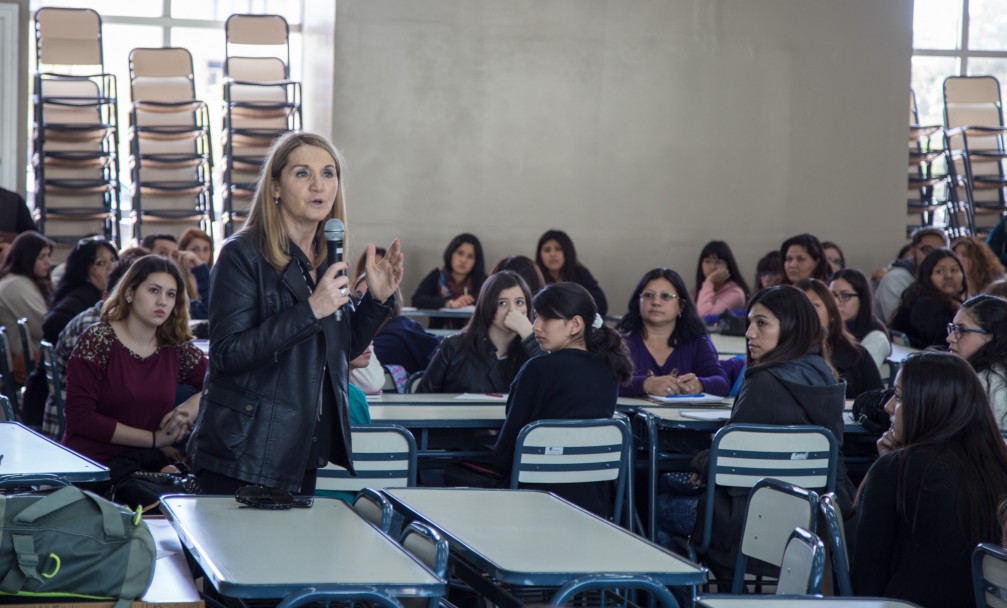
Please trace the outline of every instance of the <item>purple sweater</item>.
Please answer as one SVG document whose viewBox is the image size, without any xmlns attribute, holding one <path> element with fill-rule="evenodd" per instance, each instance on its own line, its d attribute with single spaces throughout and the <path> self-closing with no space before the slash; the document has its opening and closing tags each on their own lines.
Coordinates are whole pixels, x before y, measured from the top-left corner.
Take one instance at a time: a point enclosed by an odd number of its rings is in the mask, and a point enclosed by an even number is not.
<svg viewBox="0 0 1007 608">
<path fill-rule="evenodd" d="M 712 341 L 706 335 L 677 346 L 663 365 L 659 365 L 646 347 L 640 333 L 623 334 L 624 341 L 629 351 L 634 367 L 634 371 L 630 383 L 620 386 L 620 396 L 631 397 L 644 395 L 643 382 L 651 374 L 660 376 L 669 374 L 672 369 L 677 369 L 679 374 L 694 373 L 702 383 L 705 393 L 721 396 L 728 394 L 730 388 L 726 374 L 718 363 L 718 355 Z"/>
</svg>

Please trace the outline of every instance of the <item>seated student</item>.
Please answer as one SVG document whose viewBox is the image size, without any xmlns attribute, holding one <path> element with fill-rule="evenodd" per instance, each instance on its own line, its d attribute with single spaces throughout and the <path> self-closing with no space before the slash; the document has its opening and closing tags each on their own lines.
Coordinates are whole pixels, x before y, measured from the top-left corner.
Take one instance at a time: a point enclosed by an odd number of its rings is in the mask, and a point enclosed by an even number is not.
<svg viewBox="0 0 1007 608">
<path fill-rule="evenodd" d="M 402 367 L 407 375 L 426 369 L 441 340 L 438 336 L 428 333 L 420 323 L 402 314 L 401 298 L 396 297 L 393 315 L 381 328 L 373 340 L 374 355 L 385 365 L 397 365 Z"/>
<path fill-rule="evenodd" d="M 196 416 L 207 366 L 207 358 L 191 341 L 183 279 L 174 263 L 162 257 L 150 255 L 139 259 L 132 265 L 103 306 L 101 321 L 88 328 L 79 338 L 67 365 L 66 428 L 63 445 L 109 467 L 111 485 L 136 469 L 158 471 L 173 460 L 161 448 L 169 448 L 187 435 Z M 192 385 L 198 392 L 178 407 L 174 408 L 175 386 L 181 383 Z"/>
<path fill-rule="evenodd" d="M 412 305 L 419 309 L 461 308 L 473 305 L 485 278 L 485 265 L 481 243 L 477 237 L 468 233 L 462 233 L 453 238 L 443 253 L 443 266 L 430 272 L 421 282 L 412 296 Z M 459 328 L 465 325 L 464 319 L 450 319 L 431 317 L 430 328 Z"/>
<path fill-rule="evenodd" d="M 48 238 L 34 231 L 26 231 L 15 238 L 0 268 L 0 324 L 6 329 L 12 362 L 14 379 L 18 386 L 24 385 L 26 378 L 26 359 L 38 360 L 39 342 L 43 339 L 42 327 L 44 316 L 48 312 L 52 294 L 52 284 L 49 277 L 51 268 L 50 256 L 54 246 Z M 28 318 L 30 353 L 22 353 L 17 319 Z"/>
<path fill-rule="evenodd" d="M 373 355 L 373 343 L 367 346 L 360 356 L 353 360 L 357 362 L 358 366 L 350 365 L 349 382 L 359 388 L 366 394 L 380 394 L 385 381 L 384 369 L 378 357 Z"/>
<path fill-rule="evenodd" d="M 102 298 L 91 307 L 85 310 L 72 319 L 60 333 L 54 345 L 54 364 L 62 381 L 61 399 L 65 404 L 66 394 L 67 363 L 80 336 L 92 325 L 100 321 L 103 302 L 114 289 L 119 281 L 135 260 L 147 255 L 147 251 L 138 247 L 123 250 L 117 263 L 108 276 Z M 42 425 L 42 433 L 58 442 L 62 439 L 58 408 L 55 396 L 46 392 L 46 399 Z"/>
<path fill-rule="evenodd" d="M 831 241 L 822 241 L 822 247 L 828 263 L 830 277 L 841 270 L 845 269 L 846 265 L 845 256 L 839 245 Z"/>
<path fill-rule="evenodd" d="M 476 304 L 476 310 L 469 322 L 460 333 L 443 339 L 425 372 L 416 392 L 424 393 L 505 392 L 525 361 L 542 353 L 536 340 L 529 317 L 528 303 L 531 297 L 526 284 L 520 276 L 510 271 L 502 271 L 486 279 Z"/>
<path fill-rule="evenodd" d="M 508 398 L 505 421 L 493 449 L 493 468 L 507 479 L 511 470 L 517 436 L 528 423 L 543 419 L 574 419 L 611 418 L 614 413 L 619 385 L 628 380 L 632 367 L 619 335 L 605 325 L 590 294 L 582 286 L 572 283 L 557 283 L 546 287 L 534 297 L 536 319 L 534 329 L 536 340 L 548 354 L 528 360 L 515 378 Z M 602 517 L 610 517 L 612 513 L 612 498 L 607 484 L 592 483 L 530 486 L 550 491 Z"/>
<path fill-rule="evenodd" d="M 167 233 L 153 233 L 144 236 L 140 241 L 139 246 L 149 251 L 150 253 L 171 259 L 171 256 L 179 249 L 177 240 L 174 235 Z"/>
<path fill-rule="evenodd" d="M 781 284 L 784 279 L 782 261 L 779 251 L 774 250 L 769 252 L 760 259 L 757 264 L 754 286 L 756 291 L 766 288 Z"/>
<path fill-rule="evenodd" d="M 826 350 L 829 360 L 841 379 L 846 382 L 846 397 L 851 400 L 864 391 L 884 388 L 878 368 L 869 354 L 846 329 L 840 314 L 835 297 L 825 284 L 815 279 L 806 279 L 797 285 L 808 297 L 816 311 L 826 336 Z"/>
<path fill-rule="evenodd" d="M 1001 279 L 991 282 L 984 291 L 985 294 L 1007 299 L 1007 279 Z"/>
<path fill-rule="evenodd" d="M 976 237 L 960 237 L 952 243 L 951 250 L 957 254 L 965 272 L 969 291 L 968 296 L 983 293 L 987 286 L 995 280 L 1002 277 L 1007 271 L 1004 266 L 984 241 Z"/>
<path fill-rule="evenodd" d="M 904 332 L 909 338 L 911 346 L 922 349 L 933 345 L 944 349 L 947 324 L 951 322 L 967 292 L 967 282 L 961 265 L 956 255 L 947 249 L 934 250 L 924 258 L 917 272 L 917 280 L 907 288 L 902 297 L 902 303 L 891 324 L 892 329 Z"/>
<path fill-rule="evenodd" d="M 815 278 L 827 283 L 830 275 L 828 263 L 821 243 L 815 235 L 805 233 L 788 238 L 782 244 L 780 250 L 784 273 L 784 283 L 794 285 L 807 278 Z"/>
<path fill-rule="evenodd" d="M 1007 265 L 1007 219 L 1001 219 L 989 234 L 986 241 L 987 244 L 991 250 L 1006 267 Z"/>
<path fill-rule="evenodd" d="M 540 237 L 536 250 L 536 261 L 544 277 L 547 284 L 562 282 L 572 282 L 582 285 L 591 295 L 595 302 L 602 317 L 607 314 L 608 306 L 605 295 L 597 281 L 586 267 L 579 262 L 572 239 L 563 231 L 553 229 L 547 231 Z"/>
<path fill-rule="evenodd" d="M 748 287 L 742 276 L 729 246 L 724 241 L 711 241 L 704 246 L 697 264 L 695 289 L 693 293 L 698 313 L 701 317 L 712 315 L 719 315 L 725 311 L 739 310 L 744 308 L 748 293 Z"/>
<path fill-rule="evenodd" d="M 524 279 L 532 295 L 538 293 L 545 285 L 545 279 L 542 272 L 536 263 L 531 259 L 525 256 L 509 256 L 499 261 L 493 268 L 490 274 L 494 274 L 502 270 L 509 270 L 517 273 Z"/>
<path fill-rule="evenodd" d="M 838 271 L 833 277 L 830 287 L 832 293 L 836 300 L 840 314 L 848 330 L 868 352 L 879 370 L 892 351 L 891 340 L 887 329 L 874 314 L 873 297 L 867 278 L 859 269 L 850 268 Z"/>
<path fill-rule="evenodd" d="M 178 250 L 187 251 L 194 253 L 202 264 L 206 264 L 208 268 L 212 268 L 214 256 L 214 249 L 212 237 L 204 231 L 198 228 L 190 227 L 184 231 L 178 240 Z"/>
<path fill-rule="evenodd" d="M 852 556 L 851 581 L 855 595 L 895 598 L 934 608 L 956 608 L 975 605 L 970 563 L 972 551 L 979 542 L 999 542 L 1003 535 L 997 517 L 998 506 L 1007 496 L 1007 449 L 988 403 L 983 385 L 965 360 L 947 353 L 925 352 L 907 357 L 896 380 L 896 392 L 885 408 L 892 420 L 892 427 L 878 442 L 879 459 L 871 466 L 858 496 L 859 527 Z"/>
<path fill-rule="evenodd" d="M 965 301 L 949 326 L 946 340 L 949 346 L 949 351 L 967 360 L 978 375 L 985 389 L 997 423 L 1002 430 L 1007 431 L 1007 301 L 990 295 L 980 294 Z"/>
<path fill-rule="evenodd" d="M 745 423 L 787 425 L 819 425 L 829 429 L 841 443 L 844 427 L 845 389 L 826 360 L 822 357 L 825 347 L 821 323 L 809 299 L 801 290 L 789 285 L 782 285 L 758 291 L 750 300 L 748 316 L 750 323 L 746 334 L 749 350 L 748 364 L 740 393 L 734 403 L 729 423 Z M 738 543 L 749 492 L 747 488 L 717 487 L 713 506 L 705 503 L 705 495 L 699 497 L 692 538 L 701 539 L 703 514 L 707 508 L 713 508 L 715 536 L 706 555 L 702 557 L 719 578 L 732 579 L 737 557 Z M 842 512 L 849 515 L 855 491 L 847 476 L 844 462 L 839 459 L 836 490 Z M 694 458 L 692 465 L 697 474 L 696 480 L 705 479 L 710 451 L 704 451 Z M 669 532 L 691 527 L 682 522 L 659 522 Z"/>
<path fill-rule="evenodd" d="M 883 322 L 891 326 L 892 320 L 900 307 L 903 293 L 914 281 L 917 275 L 917 270 L 926 256 L 936 249 L 949 247 L 947 236 L 943 229 L 932 227 L 922 227 L 913 231 L 908 258 L 901 253 L 879 280 L 874 296 L 875 314 Z"/>
<path fill-rule="evenodd" d="M 729 388 L 726 373 L 718 363 L 718 356 L 702 320 L 698 315 L 681 277 L 675 271 L 658 267 L 645 274 L 636 287 L 628 303 L 628 311 L 618 325 L 633 363 L 632 381 L 619 387 L 619 393 L 624 396 L 692 394 L 704 392 L 722 396 L 728 394 Z"/>
</svg>

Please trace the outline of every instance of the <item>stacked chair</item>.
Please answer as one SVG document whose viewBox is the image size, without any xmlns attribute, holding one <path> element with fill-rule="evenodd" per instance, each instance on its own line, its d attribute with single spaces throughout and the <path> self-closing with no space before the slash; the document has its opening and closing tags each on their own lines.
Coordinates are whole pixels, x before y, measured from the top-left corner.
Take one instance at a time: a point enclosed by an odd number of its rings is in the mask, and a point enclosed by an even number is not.
<svg viewBox="0 0 1007 608">
<path fill-rule="evenodd" d="M 1004 138 L 1005 133 L 999 81 L 991 76 L 953 76 L 945 79 L 943 87 L 945 126 L 947 130 L 947 146 L 953 159 L 949 166 L 957 175 L 955 181 L 959 199 L 966 201 L 974 219 L 976 234 L 983 235 L 1007 213 L 1007 173 L 1004 165 L 1007 155 Z"/>
<path fill-rule="evenodd" d="M 235 14 L 226 20 L 226 49 L 224 91 L 222 208 L 221 219 L 225 235 L 229 235 L 243 222 L 253 195 L 259 171 L 271 143 L 278 136 L 289 131 L 300 131 L 302 123 L 301 83 L 290 80 L 289 28 L 282 16 Z"/>
<path fill-rule="evenodd" d="M 907 203 L 907 213 L 918 218 L 916 222 L 907 224 L 907 234 L 920 227 L 937 226 L 941 210 L 946 209 L 944 226 L 952 237 L 972 234 L 974 227 L 970 207 L 959 204 L 958 191 L 953 184 L 957 181 L 954 163 L 949 156 L 949 150 L 945 143 L 945 132 L 941 125 L 921 125 L 915 92 L 910 90 L 908 170 L 907 183 L 909 195 Z"/>
<path fill-rule="evenodd" d="M 132 215 L 135 239 L 139 240 L 148 232 L 180 233 L 191 226 L 210 232 L 213 219 L 213 167 L 208 106 L 196 98 L 191 54 L 184 48 L 139 48 L 132 51 L 129 58 L 132 101 L 129 130 Z"/>
<path fill-rule="evenodd" d="M 119 244 L 119 209 L 117 87 L 114 75 L 105 73 L 102 46 L 102 22 L 97 12 L 87 9 L 43 8 L 35 13 L 36 47 L 36 66 L 33 96 L 33 167 L 35 178 L 35 219 L 41 231 L 58 244 L 53 256 L 60 260 L 81 237 L 99 234 Z"/>
</svg>

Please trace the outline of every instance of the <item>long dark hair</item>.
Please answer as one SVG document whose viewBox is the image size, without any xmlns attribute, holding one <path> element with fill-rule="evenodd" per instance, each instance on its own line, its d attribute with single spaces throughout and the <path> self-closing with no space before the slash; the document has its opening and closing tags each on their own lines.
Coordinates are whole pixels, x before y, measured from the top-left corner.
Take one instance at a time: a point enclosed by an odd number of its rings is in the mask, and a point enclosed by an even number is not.
<svg viewBox="0 0 1007 608">
<path fill-rule="evenodd" d="M 972 544 L 1000 539 L 1000 529 L 997 517 L 997 505 L 1007 497 L 1007 447 L 996 422 L 982 383 L 966 361 L 950 353 L 927 351 L 910 355 L 903 362 L 900 374 L 901 390 L 902 448 L 895 452 L 899 468 L 897 507 L 900 516 L 915 520 L 915 515 L 906 511 L 907 496 L 910 491 L 908 470 L 912 454 L 919 449 L 928 448 L 940 451 L 957 471 L 955 476 L 965 488 L 956 498 L 968 502 L 968 509 L 959 511 L 961 529 L 969 531 Z M 926 478 L 935 459 L 930 458 L 918 487 L 920 493 L 927 487 Z"/>
<path fill-rule="evenodd" d="M 749 351 L 747 356 L 749 365 L 783 362 L 793 360 L 817 350 L 827 362 L 831 359 L 818 316 L 808 297 L 802 290 L 790 285 L 778 285 L 757 291 L 749 300 L 747 308 L 750 314 L 755 305 L 762 305 L 778 319 L 780 327 L 777 346 L 764 355 L 757 361 L 753 360 Z"/>
<path fill-rule="evenodd" d="M 741 287 L 747 297 L 750 292 L 749 288 L 742 276 L 732 251 L 726 242 L 715 240 L 707 243 L 701 251 L 697 265 L 695 287 L 695 292 L 697 295 L 705 279 L 702 267 L 702 263 L 705 258 L 713 256 L 725 262 L 730 276 L 729 280 L 733 281 Z"/>
<path fill-rule="evenodd" d="M 462 350 L 471 357 L 480 358 L 484 356 L 484 345 L 488 337 L 489 328 L 493 322 L 497 309 L 497 301 L 501 291 L 514 287 L 520 287 L 529 306 L 529 318 L 531 319 L 530 305 L 532 296 L 527 285 L 520 275 L 511 271 L 502 271 L 489 276 L 483 283 L 475 304 L 475 312 L 465 327 L 461 330 L 460 345 Z M 502 362 L 505 382 L 509 384 L 528 358 L 527 354 L 522 346 L 520 336 L 515 336 L 508 345 L 506 357 Z"/>
<path fill-rule="evenodd" d="M 786 275 L 785 266 L 787 251 L 791 246 L 799 246 L 804 248 L 809 256 L 817 263 L 812 271 L 811 278 L 815 278 L 825 282 L 829 281 L 830 272 L 827 259 L 821 243 L 817 237 L 808 233 L 801 234 L 793 236 L 784 241 L 780 249 L 781 261 L 783 264 L 783 278 L 784 282 L 789 282 L 789 278 Z"/>
<path fill-rule="evenodd" d="M 999 374 L 1003 377 L 1004 371 L 1003 367 L 1007 362 L 1007 301 L 991 295 L 980 294 L 966 300 L 962 306 L 962 310 L 967 310 L 980 328 L 989 333 L 990 339 L 969 358 L 969 362 L 977 373 L 986 371 Z"/>
<path fill-rule="evenodd" d="M 545 280 L 542 272 L 533 260 L 525 256 L 510 256 L 500 260 L 493 268 L 490 274 L 494 274 L 503 270 L 509 270 L 517 273 L 524 279 L 529 289 L 533 295 L 545 286 Z"/>
<path fill-rule="evenodd" d="M 463 233 L 454 237 L 445 249 L 443 255 L 443 271 L 447 277 L 451 277 L 452 270 L 451 263 L 451 259 L 454 252 L 463 244 L 469 243 L 473 246 L 475 254 L 475 263 L 469 275 L 473 292 L 479 292 L 486 277 L 484 255 L 481 243 L 477 237 L 470 233 Z"/>
<path fill-rule="evenodd" d="M 35 275 L 34 267 L 39 255 L 43 249 L 48 249 L 51 255 L 53 248 L 53 243 L 46 236 L 34 231 L 27 231 L 18 235 L 13 241 L 0 267 L 0 279 L 12 274 L 21 275 L 31 280 L 39 290 L 46 302 L 50 302 L 53 291 L 51 280 L 49 276 L 40 278 Z"/>
<path fill-rule="evenodd" d="M 809 278 L 798 283 L 797 287 L 807 293 L 814 292 L 824 304 L 829 324 L 827 328 L 823 328 L 826 342 L 830 352 L 835 353 L 842 345 L 854 353 L 856 361 L 860 361 L 863 355 L 857 341 L 847 329 L 838 308 L 838 305 L 834 296 L 826 284 L 816 279 Z"/>
<path fill-rule="evenodd" d="M 776 274 L 782 277 L 783 273 L 782 259 L 779 251 L 773 251 L 769 252 L 760 259 L 757 263 L 755 279 L 754 283 L 756 290 L 764 288 L 761 282 L 761 274 Z"/>
<path fill-rule="evenodd" d="M 956 254 L 949 249 L 941 248 L 933 251 L 926 256 L 917 271 L 916 280 L 904 292 L 901 299 L 901 306 L 909 307 L 920 297 L 928 296 L 938 299 L 948 310 L 957 311 L 961 304 L 963 296 L 968 292 L 966 275 Z M 962 286 L 957 298 L 953 298 L 942 291 L 933 284 L 931 276 L 936 265 L 945 258 L 953 259 L 961 272 L 962 278 Z"/>
<path fill-rule="evenodd" d="M 884 332 L 889 337 L 888 329 L 876 316 L 873 311 L 873 294 L 865 274 L 857 268 L 845 268 L 836 272 L 832 278 L 833 282 L 839 279 L 846 281 L 857 295 L 859 307 L 856 317 L 847 323 L 847 328 L 857 340 L 862 340 L 870 332 L 876 330 Z"/>
<path fill-rule="evenodd" d="M 696 308 L 687 290 L 683 278 L 676 272 L 666 268 L 655 268 L 645 274 L 638 283 L 631 296 L 628 303 L 628 310 L 617 326 L 619 330 L 628 333 L 642 334 L 645 330 L 640 307 L 640 296 L 648 283 L 658 279 L 665 279 L 672 284 L 678 297 L 681 314 L 668 341 L 668 345 L 674 347 L 688 342 L 696 338 L 707 335 L 707 329 Z"/>
<path fill-rule="evenodd" d="M 548 270 L 543 263 L 542 258 L 541 251 L 543 247 L 548 241 L 553 240 L 557 242 L 564 254 L 564 263 L 560 273 L 560 281 L 566 281 L 571 282 L 576 280 L 577 276 L 576 270 L 579 264 L 575 248 L 571 238 L 565 232 L 554 229 L 550 229 L 541 236 L 536 247 L 536 261 L 547 283 L 553 282 Z"/>
<path fill-rule="evenodd" d="M 535 296 L 533 304 L 536 315 L 546 319 L 560 319 L 569 320 L 580 315 L 584 325 L 584 341 L 587 350 L 603 357 L 606 366 L 621 385 L 631 378 L 633 367 L 631 360 L 621 337 L 617 332 L 603 323 L 597 329 L 593 326 L 598 314 L 597 306 L 593 298 L 583 286 L 575 283 L 565 282 L 548 285 Z"/>
<path fill-rule="evenodd" d="M 64 272 L 55 290 L 53 297 L 53 302 L 58 302 L 67 294 L 85 284 L 89 284 L 89 272 L 91 266 L 95 261 L 101 248 L 107 249 L 112 255 L 113 260 L 118 260 L 119 255 L 115 245 L 101 237 L 92 237 L 80 240 L 70 252 L 64 264 Z M 96 286 L 99 292 L 104 288 Z"/>
</svg>

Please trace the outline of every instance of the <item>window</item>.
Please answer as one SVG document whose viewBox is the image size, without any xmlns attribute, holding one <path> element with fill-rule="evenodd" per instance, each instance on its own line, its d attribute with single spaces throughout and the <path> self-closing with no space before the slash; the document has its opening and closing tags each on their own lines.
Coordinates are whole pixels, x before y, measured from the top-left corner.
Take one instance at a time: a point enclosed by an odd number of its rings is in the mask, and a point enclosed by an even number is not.
<svg viewBox="0 0 1007 608">
<path fill-rule="evenodd" d="M 1007 78 L 1007 2 L 1003 0 L 914 0 L 912 87 L 917 96 L 921 124 L 943 124 L 943 80 L 950 75 L 993 75 L 1001 82 L 1001 92 Z"/>
</svg>

